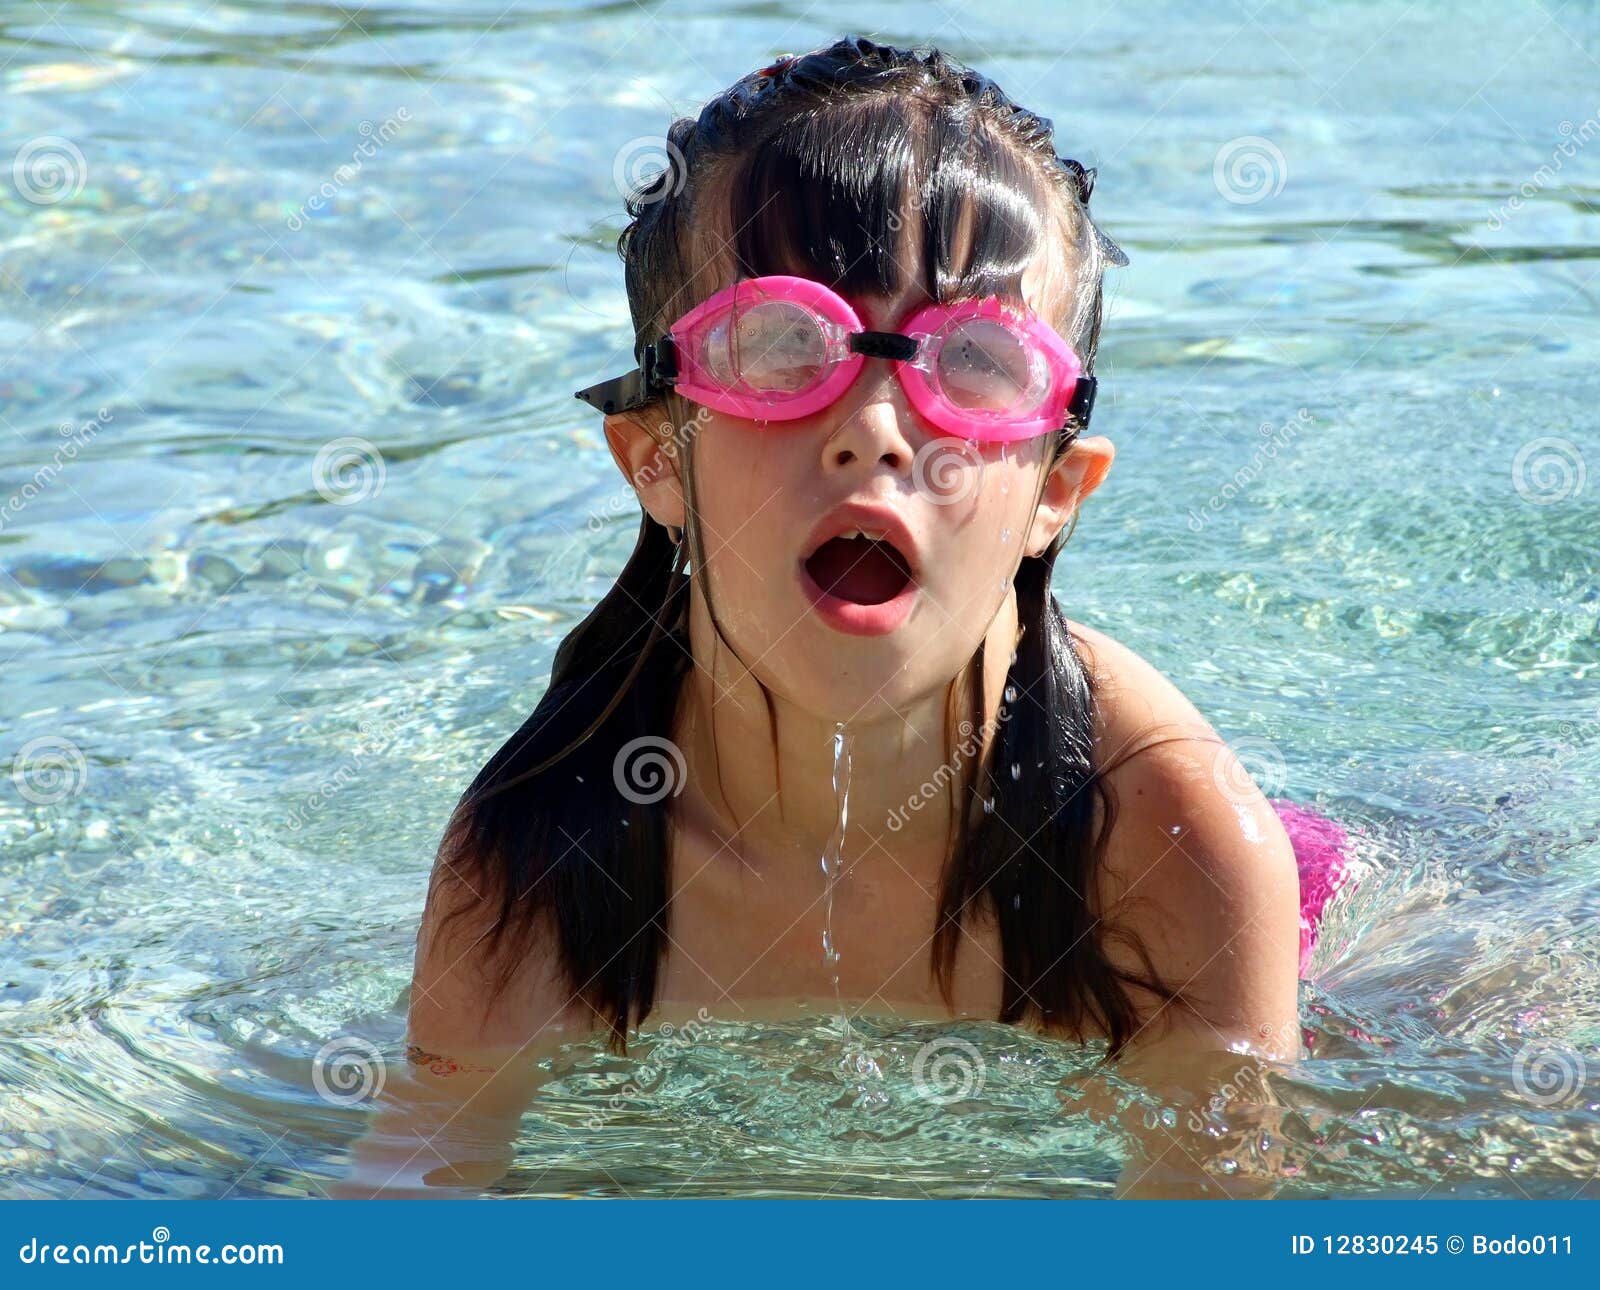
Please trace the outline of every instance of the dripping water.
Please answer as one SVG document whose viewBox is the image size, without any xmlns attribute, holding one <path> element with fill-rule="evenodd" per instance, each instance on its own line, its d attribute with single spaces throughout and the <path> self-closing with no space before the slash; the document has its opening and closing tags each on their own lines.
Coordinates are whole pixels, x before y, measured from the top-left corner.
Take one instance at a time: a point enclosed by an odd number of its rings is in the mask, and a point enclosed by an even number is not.
<svg viewBox="0 0 1600 1290">
<path fill-rule="evenodd" d="M 834 992 L 842 1042 L 839 1069 L 848 1076 L 881 1079 L 883 1075 L 878 1063 L 852 1029 L 842 998 L 839 967 L 841 956 L 833 936 L 833 914 L 836 886 L 843 867 L 843 852 L 848 820 L 848 805 L 853 737 L 845 729 L 844 723 L 837 723 L 833 737 L 833 785 L 836 807 L 835 827 L 821 858 L 821 865 L 825 880 L 824 926 L 822 936 L 823 962 L 829 972 Z M 856 1105 L 876 1108 L 889 1103 L 886 1093 L 858 1084 Z"/>
<path fill-rule="evenodd" d="M 833 737 L 833 767 L 832 778 L 836 807 L 836 819 L 833 833 L 820 861 L 825 880 L 825 911 L 822 937 L 823 961 L 830 973 L 844 1036 L 848 1042 L 851 1032 L 840 994 L 839 953 L 833 941 L 832 923 L 835 891 L 840 870 L 848 816 L 848 799 L 853 737 L 846 732 L 843 723 L 838 723 Z"/>
</svg>

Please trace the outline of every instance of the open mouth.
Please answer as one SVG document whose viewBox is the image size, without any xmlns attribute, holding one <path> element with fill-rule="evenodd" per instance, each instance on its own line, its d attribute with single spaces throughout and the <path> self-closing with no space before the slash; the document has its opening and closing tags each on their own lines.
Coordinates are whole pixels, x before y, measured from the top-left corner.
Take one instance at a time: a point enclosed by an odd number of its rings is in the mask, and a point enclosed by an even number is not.
<svg viewBox="0 0 1600 1290">
<path fill-rule="evenodd" d="M 823 543 L 803 561 L 805 571 L 817 588 L 826 594 L 846 602 L 859 605 L 879 605 L 895 599 L 912 583 L 912 574 L 907 560 L 889 540 L 855 532 L 831 538 Z"/>
</svg>

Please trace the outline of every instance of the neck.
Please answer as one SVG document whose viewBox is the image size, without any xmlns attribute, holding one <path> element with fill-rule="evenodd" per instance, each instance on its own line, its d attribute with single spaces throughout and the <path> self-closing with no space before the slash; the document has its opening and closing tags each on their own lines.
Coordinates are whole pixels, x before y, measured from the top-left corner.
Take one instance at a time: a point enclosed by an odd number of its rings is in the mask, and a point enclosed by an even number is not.
<svg viewBox="0 0 1600 1290">
<path fill-rule="evenodd" d="M 764 688 L 717 636 L 697 585 L 691 597 L 690 634 L 693 659 L 679 704 L 674 737 L 685 757 L 688 779 L 677 809 L 681 823 L 712 843 L 729 860 L 762 867 L 799 864 L 813 871 L 839 824 L 834 772 L 841 725 L 848 770 L 848 825 L 844 846 L 847 866 L 873 857 L 926 868 L 931 883 L 944 856 L 953 811 L 962 810 L 981 757 L 991 743 L 1017 633 L 1015 593 L 1008 594 L 985 638 L 981 720 L 973 730 L 967 679 L 960 675 L 905 708 L 872 714 L 820 713 Z"/>
</svg>

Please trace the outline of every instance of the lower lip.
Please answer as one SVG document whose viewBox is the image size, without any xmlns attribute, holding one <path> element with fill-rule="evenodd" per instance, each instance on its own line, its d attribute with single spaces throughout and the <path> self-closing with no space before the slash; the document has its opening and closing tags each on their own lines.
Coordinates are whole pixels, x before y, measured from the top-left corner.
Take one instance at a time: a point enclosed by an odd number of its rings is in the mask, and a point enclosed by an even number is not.
<svg viewBox="0 0 1600 1290">
<path fill-rule="evenodd" d="M 917 594 L 917 584 L 910 580 L 893 599 L 875 604 L 862 604 L 835 596 L 820 587 L 801 564 L 799 572 L 801 584 L 814 609 L 828 626 L 841 633 L 860 636 L 877 636 L 892 632 L 903 624 L 912 610 Z"/>
</svg>

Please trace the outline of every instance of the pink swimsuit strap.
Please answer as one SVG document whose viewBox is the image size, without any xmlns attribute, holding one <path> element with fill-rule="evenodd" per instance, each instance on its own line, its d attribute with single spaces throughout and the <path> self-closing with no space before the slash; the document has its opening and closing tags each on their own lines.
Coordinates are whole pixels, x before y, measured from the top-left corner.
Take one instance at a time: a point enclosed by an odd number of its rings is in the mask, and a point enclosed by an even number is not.
<svg viewBox="0 0 1600 1290">
<path fill-rule="evenodd" d="M 1279 815 L 1292 842 L 1299 872 L 1301 898 L 1299 970 L 1304 973 L 1317 940 L 1323 909 L 1349 877 L 1348 832 L 1343 826 L 1312 808 L 1283 799 L 1269 799 Z"/>
</svg>

